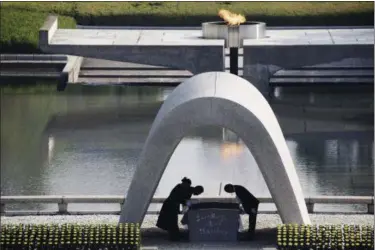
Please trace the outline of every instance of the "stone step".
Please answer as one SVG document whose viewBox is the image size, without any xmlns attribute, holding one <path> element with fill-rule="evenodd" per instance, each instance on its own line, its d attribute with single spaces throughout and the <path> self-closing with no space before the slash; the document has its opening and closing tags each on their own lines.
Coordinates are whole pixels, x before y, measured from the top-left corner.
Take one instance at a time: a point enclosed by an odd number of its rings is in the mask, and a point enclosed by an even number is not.
<svg viewBox="0 0 375 250">
<path fill-rule="evenodd" d="M 45 73 L 52 72 L 57 72 L 61 73 L 63 69 L 63 67 L 48 67 L 44 68 L 36 67 L 38 68 L 26 67 L 20 67 L 8 68 L 4 68 L 0 67 L 0 75 L 10 73 L 12 72 L 17 73 L 24 73 L 43 72 L 47 72 Z"/>
<path fill-rule="evenodd" d="M 275 78 L 271 78 L 269 82 L 270 85 L 276 87 L 299 86 L 306 86 L 311 85 L 309 86 L 320 85 L 335 85 L 339 86 L 352 85 L 374 85 L 374 77 L 308 77 L 300 76 L 298 77 L 291 77 Z"/>
<path fill-rule="evenodd" d="M 26 62 L 22 61 L 24 62 L 15 63 L 1 62 L 0 65 L 0 72 L 32 72 L 36 71 L 41 72 L 51 72 L 49 71 L 55 72 L 59 71 L 60 72 L 62 71 L 66 64 L 66 62 L 62 63 L 58 63 L 50 61 L 40 62 L 34 61 Z"/>
<path fill-rule="evenodd" d="M 50 61 L 48 62 L 55 61 L 64 61 L 66 64 L 67 56 L 68 55 L 54 54 L 6 54 L 0 54 L 0 59 L 3 64 L 3 62 L 16 61 L 28 61 L 26 62 L 33 61 Z"/>
<path fill-rule="evenodd" d="M 346 68 L 344 69 L 326 69 L 322 70 L 318 69 L 312 69 L 290 70 L 281 70 L 277 72 L 273 75 L 273 78 L 278 77 L 316 77 L 314 76 L 323 77 L 339 77 L 343 76 L 348 77 L 373 77 L 374 75 L 374 69 L 350 69 Z"/>
<path fill-rule="evenodd" d="M 17 72 L 5 71 L 1 71 L 0 73 L 0 77 L 32 77 L 51 78 L 56 78 L 60 77 L 61 73 L 62 72 Z"/>
<path fill-rule="evenodd" d="M 48 60 L 3 60 L 5 61 L 1 61 L 1 65 L 17 65 L 15 66 L 22 65 L 33 65 L 37 64 L 44 65 L 53 65 L 66 64 L 66 60 L 58 60 L 54 61 Z"/>
<path fill-rule="evenodd" d="M 137 63 L 127 62 L 112 61 L 103 59 L 85 58 L 82 64 L 81 69 L 82 70 L 115 70 L 124 69 L 137 70 L 141 69 L 148 70 L 179 70 L 177 69 L 176 69 L 160 66 L 141 64 Z M 238 67 L 241 68 L 243 67 L 243 56 L 239 54 L 238 63 Z M 229 61 L 229 56 L 225 56 L 225 66 L 229 68 L 230 59 Z"/>
<path fill-rule="evenodd" d="M 104 69 L 102 70 L 111 69 L 137 69 L 158 70 L 165 70 L 170 68 L 166 68 L 168 67 L 149 65 L 128 62 L 124 62 L 114 61 L 102 59 L 88 58 L 84 58 L 84 59 L 83 63 L 82 61 L 81 70 Z"/>
<path fill-rule="evenodd" d="M 119 70 L 83 70 L 81 69 L 79 76 L 82 77 L 130 77 L 134 78 L 151 77 L 190 77 L 194 75 L 189 72 L 184 70 L 156 70 L 158 71 L 152 70 L 143 70 L 145 69 L 137 70 L 123 70 L 125 69 Z"/>
<path fill-rule="evenodd" d="M 132 85 L 143 86 L 147 85 L 156 86 L 176 86 L 182 82 L 190 77 L 169 78 L 163 77 L 125 77 L 127 78 L 121 77 L 100 77 L 96 78 L 92 77 L 79 77 L 77 83 L 87 84 L 94 85 Z"/>
</svg>

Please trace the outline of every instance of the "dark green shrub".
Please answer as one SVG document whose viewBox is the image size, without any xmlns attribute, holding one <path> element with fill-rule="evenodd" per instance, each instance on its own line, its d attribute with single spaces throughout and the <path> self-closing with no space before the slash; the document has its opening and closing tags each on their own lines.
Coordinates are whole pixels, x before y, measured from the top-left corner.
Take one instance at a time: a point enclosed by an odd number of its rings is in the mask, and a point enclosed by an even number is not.
<svg viewBox="0 0 375 250">
<path fill-rule="evenodd" d="M 1 228 L 1 249 L 83 249 L 92 249 L 90 250 L 106 249 L 110 250 L 115 249 L 133 250 L 140 249 L 140 231 L 139 224 L 128 224 L 112 225 L 108 224 L 92 225 L 86 225 L 66 224 L 58 225 L 52 224 L 44 225 L 20 224 L 18 225 L 3 225 Z"/>
<path fill-rule="evenodd" d="M 296 249 L 301 249 L 305 250 L 316 249 L 324 250 L 325 249 L 366 250 L 374 249 L 374 227 L 369 225 L 364 226 L 354 225 L 307 225 L 287 224 L 278 226 L 277 231 L 277 244 L 279 249 L 291 250 Z"/>
</svg>

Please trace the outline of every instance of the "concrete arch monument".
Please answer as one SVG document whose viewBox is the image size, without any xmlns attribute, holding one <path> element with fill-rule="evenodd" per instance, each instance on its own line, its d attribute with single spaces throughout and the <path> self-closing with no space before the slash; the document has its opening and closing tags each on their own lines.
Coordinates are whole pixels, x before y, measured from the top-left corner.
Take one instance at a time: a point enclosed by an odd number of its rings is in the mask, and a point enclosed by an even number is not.
<svg viewBox="0 0 375 250">
<path fill-rule="evenodd" d="M 197 127 L 211 125 L 221 126 L 231 130 L 241 137 L 253 155 L 263 175 L 281 217 L 283 223 L 291 223 L 310 224 L 310 220 L 297 174 L 284 137 L 276 117 L 267 101 L 259 91 L 249 82 L 238 76 L 223 72 L 209 72 L 196 75 L 180 84 L 169 96 L 160 109 L 152 126 L 139 158 L 137 167 L 120 215 L 120 223 L 129 222 L 135 222 L 142 223 L 155 191 L 171 156 L 180 141 L 193 129 Z"/>
</svg>

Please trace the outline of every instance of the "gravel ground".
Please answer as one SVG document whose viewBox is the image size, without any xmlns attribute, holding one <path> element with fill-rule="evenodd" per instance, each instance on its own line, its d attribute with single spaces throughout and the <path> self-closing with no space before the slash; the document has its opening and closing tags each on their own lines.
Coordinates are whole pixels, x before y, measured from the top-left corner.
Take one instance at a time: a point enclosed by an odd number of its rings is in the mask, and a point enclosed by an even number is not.
<svg viewBox="0 0 375 250">
<path fill-rule="evenodd" d="M 103 223 L 118 223 L 119 215 L 81 215 L 77 216 L 73 215 L 65 216 L 59 216 L 1 216 L 1 224 L 16 223 L 34 223 L 38 224 L 45 223 L 76 223 L 80 224 Z M 362 214 L 358 215 L 352 214 L 309 214 L 313 224 L 369 224 L 374 225 L 374 215 L 368 214 Z M 257 229 L 274 228 L 279 224 L 281 224 L 281 220 L 278 214 L 259 214 L 257 218 Z M 151 228 L 155 227 L 157 216 L 153 215 L 147 215 L 142 225 L 142 228 Z M 247 227 L 247 217 L 242 215 L 242 221 L 244 226 Z"/>
</svg>

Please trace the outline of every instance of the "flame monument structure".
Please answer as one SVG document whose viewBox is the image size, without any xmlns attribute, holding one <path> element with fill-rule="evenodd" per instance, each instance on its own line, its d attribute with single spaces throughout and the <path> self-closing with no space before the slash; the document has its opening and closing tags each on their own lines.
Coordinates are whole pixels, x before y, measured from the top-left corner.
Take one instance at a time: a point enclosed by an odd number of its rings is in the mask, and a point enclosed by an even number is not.
<svg viewBox="0 0 375 250">
<path fill-rule="evenodd" d="M 137 167 L 125 200 L 120 217 L 120 223 L 131 222 L 142 223 L 152 198 L 172 154 L 179 143 L 192 129 L 203 126 L 219 126 L 227 128 L 236 133 L 245 143 L 254 157 L 264 177 L 283 223 L 310 224 L 310 220 L 299 180 L 283 134 L 276 117 L 267 101 L 255 86 L 246 80 L 233 74 L 222 72 L 206 72 L 194 76 L 180 84 L 169 96 L 160 109 L 154 121 L 138 161 Z"/>
</svg>

